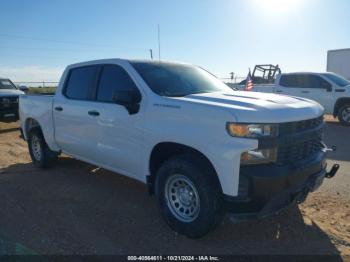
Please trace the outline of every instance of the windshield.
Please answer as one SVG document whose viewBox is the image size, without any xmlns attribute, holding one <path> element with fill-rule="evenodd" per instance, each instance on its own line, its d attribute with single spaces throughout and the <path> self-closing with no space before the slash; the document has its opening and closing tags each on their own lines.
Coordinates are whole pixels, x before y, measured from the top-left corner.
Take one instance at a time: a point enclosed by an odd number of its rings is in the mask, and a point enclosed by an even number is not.
<svg viewBox="0 0 350 262">
<path fill-rule="evenodd" d="M 208 72 L 198 67 L 187 65 L 172 63 L 165 63 L 161 62 L 157 63 L 151 62 L 133 62 L 131 63 L 144 80 L 152 90 L 154 92 L 159 95 L 171 97 L 186 96 L 192 94 L 216 92 L 220 91 L 225 92 L 233 92 L 233 90 Z"/>
<path fill-rule="evenodd" d="M 339 86 L 343 87 L 349 85 L 350 85 L 350 81 L 349 81 L 342 77 L 338 75 L 329 73 L 326 73 L 322 75 L 324 76 L 330 80 L 331 81 L 335 83 Z"/>
<path fill-rule="evenodd" d="M 8 79 L 0 79 L 0 89 L 16 89 L 15 85 Z"/>
</svg>

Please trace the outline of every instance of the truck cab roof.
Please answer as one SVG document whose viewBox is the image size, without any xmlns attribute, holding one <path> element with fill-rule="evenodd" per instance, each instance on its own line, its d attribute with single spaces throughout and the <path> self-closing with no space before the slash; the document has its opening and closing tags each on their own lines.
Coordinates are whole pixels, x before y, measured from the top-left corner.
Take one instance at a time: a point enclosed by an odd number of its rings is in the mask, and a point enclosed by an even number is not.
<svg viewBox="0 0 350 262">
<path fill-rule="evenodd" d="M 187 65 L 191 65 L 193 64 L 176 61 L 160 60 L 162 61 L 157 60 L 137 59 L 129 59 L 115 58 L 111 58 L 109 59 L 105 59 L 91 60 L 68 65 L 67 68 L 71 68 L 83 66 L 94 65 L 103 64 L 116 63 L 138 63 L 157 64 L 161 63 L 164 64 L 178 64 Z"/>
</svg>

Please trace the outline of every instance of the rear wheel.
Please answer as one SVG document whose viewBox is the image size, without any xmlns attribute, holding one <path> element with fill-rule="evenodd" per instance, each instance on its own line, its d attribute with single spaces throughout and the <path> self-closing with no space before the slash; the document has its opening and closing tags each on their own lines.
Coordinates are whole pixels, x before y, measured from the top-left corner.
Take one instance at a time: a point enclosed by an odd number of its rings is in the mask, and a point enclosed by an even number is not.
<svg viewBox="0 0 350 262">
<path fill-rule="evenodd" d="M 49 148 L 45 141 L 45 140 L 41 131 L 39 128 L 35 128 L 31 130 L 30 131 L 28 135 L 28 146 L 30 155 L 34 166 L 41 168 L 49 167 L 57 158 L 58 157 L 58 153 L 51 150 Z"/>
<path fill-rule="evenodd" d="M 157 172 L 155 187 L 156 196 L 163 216 L 170 227 L 177 232 L 192 238 L 202 237 L 217 226 L 222 220 L 224 212 L 222 206 L 222 193 L 215 174 L 202 159 L 189 155 L 180 155 L 172 158 L 164 163 Z"/>
<path fill-rule="evenodd" d="M 342 125 L 350 126 L 350 104 L 344 104 L 339 110 L 338 114 L 338 118 Z"/>
</svg>

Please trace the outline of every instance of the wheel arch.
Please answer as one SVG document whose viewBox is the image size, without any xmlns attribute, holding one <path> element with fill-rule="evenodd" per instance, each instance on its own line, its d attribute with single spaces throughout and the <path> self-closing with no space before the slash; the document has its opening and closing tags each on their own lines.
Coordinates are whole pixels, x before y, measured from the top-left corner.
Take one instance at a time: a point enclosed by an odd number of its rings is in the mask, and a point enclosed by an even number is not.
<svg viewBox="0 0 350 262">
<path fill-rule="evenodd" d="M 42 129 L 39 123 L 36 119 L 30 117 L 25 120 L 24 130 L 23 130 L 25 138 L 27 139 L 28 137 L 29 132 L 34 128 L 38 128 L 42 133 Z"/>
<path fill-rule="evenodd" d="M 210 173 L 215 174 L 215 178 L 220 188 L 221 193 L 222 191 L 221 182 L 220 184 L 219 178 L 214 166 L 211 162 L 207 156 L 200 151 L 190 146 L 184 144 L 173 142 L 160 142 L 154 146 L 151 152 L 149 160 L 149 174 L 147 177 L 147 183 L 150 195 L 154 193 L 154 183 L 156 176 L 157 171 L 164 162 L 174 156 L 179 155 L 186 154 L 190 154 L 195 156 L 202 160 L 212 172 Z"/>
<path fill-rule="evenodd" d="M 341 107 L 345 104 L 350 104 L 350 97 L 342 97 L 344 98 L 340 98 L 336 101 L 333 114 L 334 117 L 338 117 L 337 116 Z"/>
</svg>

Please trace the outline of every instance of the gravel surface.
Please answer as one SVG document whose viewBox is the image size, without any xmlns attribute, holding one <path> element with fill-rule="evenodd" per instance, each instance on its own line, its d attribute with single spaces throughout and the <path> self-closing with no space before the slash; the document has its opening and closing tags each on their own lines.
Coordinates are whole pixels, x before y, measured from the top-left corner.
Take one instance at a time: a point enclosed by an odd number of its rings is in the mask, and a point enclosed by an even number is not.
<svg viewBox="0 0 350 262">
<path fill-rule="evenodd" d="M 310 195 L 302 205 L 292 207 L 278 215 L 258 221 L 235 223 L 226 218 L 221 226 L 202 239 L 192 240 L 172 232 L 163 221 L 156 206 L 154 197 L 149 197 L 145 186 L 133 180 L 67 157 L 62 157 L 52 169 L 38 170 L 31 165 L 26 143 L 19 138 L 18 124 L 0 124 L 0 254 L 159 254 L 278 254 L 350 254 L 350 128 L 342 127 L 336 121 L 327 123 L 325 140 L 328 145 L 338 145 L 338 151 L 329 155 L 329 164 L 336 163 L 341 164 L 340 172 L 332 180 L 326 180 L 318 191 Z"/>
</svg>

